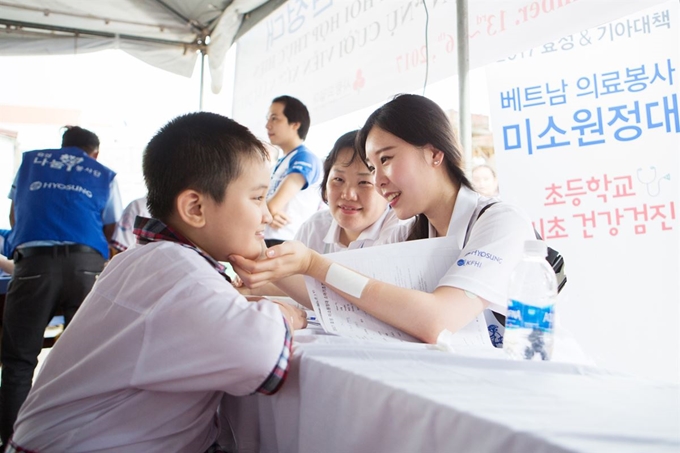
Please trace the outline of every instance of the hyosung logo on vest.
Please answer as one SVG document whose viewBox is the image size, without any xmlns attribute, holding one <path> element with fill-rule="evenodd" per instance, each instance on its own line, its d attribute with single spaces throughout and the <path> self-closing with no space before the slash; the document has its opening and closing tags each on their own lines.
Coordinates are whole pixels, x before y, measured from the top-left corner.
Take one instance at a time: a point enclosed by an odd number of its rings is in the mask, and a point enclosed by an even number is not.
<svg viewBox="0 0 680 453">
<path fill-rule="evenodd" d="M 68 184 L 49 182 L 44 182 L 36 181 L 31 183 L 29 187 L 29 191 L 37 191 L 43 189 L 50 189 L 59 190 L 72 191 L 83 194 L 89 198 L 92 198 L 93 195 L 91 191 L 79 185 Z"/>
</svg>

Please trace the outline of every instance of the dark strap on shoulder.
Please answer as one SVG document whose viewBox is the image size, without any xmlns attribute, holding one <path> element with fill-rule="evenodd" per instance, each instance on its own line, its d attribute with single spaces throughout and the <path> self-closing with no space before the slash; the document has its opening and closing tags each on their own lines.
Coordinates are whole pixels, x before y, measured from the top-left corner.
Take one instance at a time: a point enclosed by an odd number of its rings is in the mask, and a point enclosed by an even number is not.
<svg viewBox="0 0 680 453">
<path fill-rule="evenodd" d="M 467 228 L 463 244 L 463 248 L 465 247 L 468 241 L 469 235 L 472 228 L 473 222 L 473 218 L 471 218 Z M 476 218 L 477 221 L 485 211 L 489 208 L 495 204 L 499 203 L 497 202 L 492 202 L 483 207 L 480 211 Z"/>
<path fill-rule="evenodd" d="M 499 202 L 492 202 L 483 207 L 481 211 L 479 213 L 477 217 L 478 220 L 484 212 L 489 208 L 494 205 L 498 203 Z"/>
<path fill-rule="evenodd" d="M 493 315 L 502 326 L 505 326 L 505 316 L 494 311 L 492 311 Z M 493 202 L 488 204 L 482 208 L 477 216 L 477 221 L 481 216 L 482 214 L 492 206 L 500 202 Z M 470 230 L 471 222 L 468 228 L 463 246 L 464 248 L 467 241 Z"/>
</svg>

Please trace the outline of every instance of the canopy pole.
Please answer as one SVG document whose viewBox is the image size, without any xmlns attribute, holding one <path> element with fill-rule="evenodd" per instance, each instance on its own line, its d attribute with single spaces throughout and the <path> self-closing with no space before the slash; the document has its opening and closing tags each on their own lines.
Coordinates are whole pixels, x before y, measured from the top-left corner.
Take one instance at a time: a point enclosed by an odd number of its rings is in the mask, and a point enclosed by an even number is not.
<svg viewBox="0 0 680 453">
<path fill-rule="evenodd" d="M 203 111 L 204 86 L 204 78 L 205 56 L 205 52 L 202 48 L 201 51 L 201 59 L 200 76 L 199 99 L 199 111 Z"/>
<path fill-rule="evenodd" d="M 469 176 L 472 164 L 472 141 L 469 86 L 469 41 L 468 18 L 468 0 L 457 0 L 457 63 L 459 83 L 459 116 L 458 120 L 459 140 L 463 151 L 466 173 Z"/>
</svg>

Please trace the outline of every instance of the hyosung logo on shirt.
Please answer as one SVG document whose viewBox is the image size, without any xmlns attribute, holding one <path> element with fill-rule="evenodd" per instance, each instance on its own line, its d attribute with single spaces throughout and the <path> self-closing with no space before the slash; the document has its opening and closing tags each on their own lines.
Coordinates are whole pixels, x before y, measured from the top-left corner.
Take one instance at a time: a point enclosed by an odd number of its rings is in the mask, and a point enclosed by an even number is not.
<svg viewBox="0 0 680 453">
<path fill-rule="evenodd" d="M 503 259 L 503 258 L 497 256 L 485 251 L 475 249 L 466 253 L 463 258 L 459 259 L 456 263 L 459 267 L 469 266 L 473 266 L 479 268 L 483 267 L 483 261 L 488 261 L 495 262 L 501 264 Z"/>
<path fill-rule="evenodd" d="M 36 181 L 31 183 L 29 187 L 29 191 L 35 191 L 43 189 L 49 189 L 71 191 L 78 193 L 81 193 L 89 198 L 93 196 L 91 191 L 78 185 L 57 183 L 51 182 L 44 182 Z"/>
<path fill-rule="evenodd" d="M 471 256 L 475 257 L 480 258 L 501 264 L 503 259 L 503 258 L 485 251 L 476 249 L 465 253 L 465 257 Z"/>
</svg>

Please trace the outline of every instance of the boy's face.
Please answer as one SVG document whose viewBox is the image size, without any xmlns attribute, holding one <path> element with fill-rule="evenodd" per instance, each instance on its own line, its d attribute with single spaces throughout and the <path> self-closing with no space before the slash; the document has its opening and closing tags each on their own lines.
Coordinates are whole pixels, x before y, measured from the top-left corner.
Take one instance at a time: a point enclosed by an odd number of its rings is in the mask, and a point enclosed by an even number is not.
<svg viewBox="0 0 680 453">
<path fill-rule="evenodd" d="M 276 102 L 271 104 L 267 117 L 266 127 L 269 139 L 272 144 L 279 146 L 285 146 L 286 144 L 299 139 L 298 130 L 300 123 L 289 123 L 288 119 L 284 114 L 285 105 L 281 103 Z"/>
<path fill-rule="evenodd" d="M 225 197 L 221 204 L 217 204 L 214 200 L 210 199 L 206 204 L 206 227 L 202 233 L 201 247 L 211 256 L 218 261 L 227 261 L 229 255 L 234 254 L 251 259 L 257 259 L 266 248 L 264 244 L 264 226 L 272 221 L 266 202 L 266 197 L 270 180 L 270 168 L 267 162 L 254 158 L 246 158 L 242 163 L 243 169 L 242 174 L 228 185 Z"/>
</svg>

